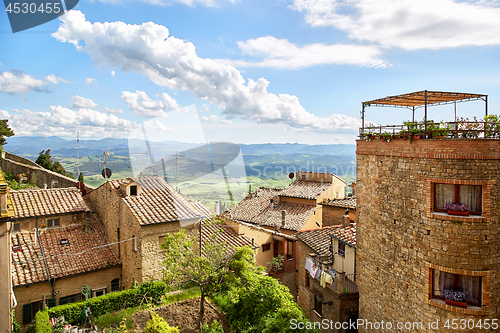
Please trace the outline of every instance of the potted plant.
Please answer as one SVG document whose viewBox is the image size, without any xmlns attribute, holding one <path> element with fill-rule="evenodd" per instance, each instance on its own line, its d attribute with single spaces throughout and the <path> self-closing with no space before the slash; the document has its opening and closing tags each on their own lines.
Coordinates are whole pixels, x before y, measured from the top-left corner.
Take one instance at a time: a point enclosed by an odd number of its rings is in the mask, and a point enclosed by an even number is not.
<svg viewBox="0 0 500 333">
<path fill-rule="evenodd" d="M 447 304 L 459 307 L 466 308 L 467 304 L 465 300 L 465 293 L 460 291 L 448 290 L 444 290 L 444 295 L 446 304 Z"/>
<path fill-rule="evenodd" d="M 380 135 L 380 136 L 382 140 L 382 141 L 387 142 L 388 142 L 393 139 L 393 134 L 386 132 L 385 132 Z"/>
<path fill-rule="evenodd" d="M 445 206 L 445 208 L 449 215 L 469 216 L 469 208 L 466 204 L 454 203 L 450 203 Z"/>
<path fill-rule="evenodd" d="M 497 115 L 488 115 L 484 117 L 485 125 L 485 136 L 489 138 L 499 138 L 500 136 L 500 117 Z"/>
</svg>

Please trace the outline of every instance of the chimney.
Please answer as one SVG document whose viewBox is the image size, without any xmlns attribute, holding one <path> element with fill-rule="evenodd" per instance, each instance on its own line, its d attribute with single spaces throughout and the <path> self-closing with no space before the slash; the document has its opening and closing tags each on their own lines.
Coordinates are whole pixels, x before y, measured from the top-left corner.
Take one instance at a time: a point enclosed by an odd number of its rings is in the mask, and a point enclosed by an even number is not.
<svg viewBox="0 0 500 333">
<path fill-rule="evenodd" d="M 85 214 L 85 232 L 88 234 L 90 234 L 91 230 L 91 212 L 89 211 L 88 210 Z"/>
<path fill-rule="evenodd" d="M 251 194 L 252 190 L 251 192 L 251 184 L 249 184 L 249 192 L 247 193 Z"/>
<path fill-rule="evenodd" d="M 284 228 L 285 224 L 285 220 L 286 214 L 285 210 L 282 210 L 282 218 L 281 227 Z"/>
<path fill-rule="evenodd" d="M 350 225 L 350 218 L 348 214 L 349 214 L 349 210 L 348 209 L 342 217 L 342 227 L 345 227 Z"/>
<path fill-rule="evenodd" d="M 273 199 L 270 199 L 270 205 L 271 209 L 274 209 L 274 203 Z"/>
<path fill-rule="evenodd" d="M 8 185 L 5 183 L 1 184 L 0 185 L 0 210 L 2 214 L 7 212 L 7 189 Z"/>
<path fill-rule="evenodd" d="M 214 212 L 216 216 L 220 214 L 220 205 L 218 201 L 215 201 L 214 208 Z"/>
<path fill-rule="evenodd" d="M 355 196 L 355 191 L 356 183 L 354 182 L 353 181 L 350 185 L 352 189 L 352 195 Z"/>
</svg>

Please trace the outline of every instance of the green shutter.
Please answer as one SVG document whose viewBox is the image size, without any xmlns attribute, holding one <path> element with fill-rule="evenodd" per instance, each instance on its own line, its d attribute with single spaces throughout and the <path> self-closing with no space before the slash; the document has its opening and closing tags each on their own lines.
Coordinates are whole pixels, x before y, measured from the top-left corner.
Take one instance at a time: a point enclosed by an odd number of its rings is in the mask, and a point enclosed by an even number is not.
<svg viewBox="0 0 500 333">
<path fill-rule="evenodd" d="M 49 308 L 55 307 L 56 305 L 56 300 L 55 298 L 51 298 L 47 300 L 47 304 Z"/>
<path fill-rule="evenodd" d="M 27 324 L 31 323 L 32 319 L 32 307 L 31 303 L 27 304 L 24 304 L 23 307 L 23 324 Z"/>
<path fill-rule="evenodd" d="M 59 305 L 67 304 L 68 303 L 67 298 L 68 297 L 60 297 L 59 300 Z"/>
</svg>

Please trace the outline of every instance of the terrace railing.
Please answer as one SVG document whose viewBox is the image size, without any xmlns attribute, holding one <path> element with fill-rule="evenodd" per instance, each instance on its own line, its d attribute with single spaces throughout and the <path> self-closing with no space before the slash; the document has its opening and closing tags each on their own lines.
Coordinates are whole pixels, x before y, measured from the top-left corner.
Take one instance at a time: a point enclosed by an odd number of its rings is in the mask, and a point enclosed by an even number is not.
<svg viewBox="0 0 500 333">
<path fill-rule="evenodd" d="M 379 138 L 383 139 L 411 139 L 417 137 L 424 139 L 444 138 L 451 139 L 474 139 L 478 138 L 491 139 L 500 139 L 500 122 L 494 121 L 466 121 L 444 122 L 436 123 L 432 122 L 407 122 L 401 125 L 376 125 L 360 128 L 360 138 L 363 140 L 370 140 Z"/>
</svg>

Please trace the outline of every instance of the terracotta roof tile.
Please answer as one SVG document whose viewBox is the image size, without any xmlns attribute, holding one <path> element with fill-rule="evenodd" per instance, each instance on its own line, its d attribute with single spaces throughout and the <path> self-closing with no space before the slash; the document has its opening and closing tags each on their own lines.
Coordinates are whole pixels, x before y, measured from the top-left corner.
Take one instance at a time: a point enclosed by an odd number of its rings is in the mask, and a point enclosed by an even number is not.
<svg viewBox="0 0 500 333">
<path fill-rule="evenodd" d="M 114 180 L 109 182 L 131 210 L 142 225 L 182 220 L 186 219 L 210 217 L 205 211 L 201 211 L 199 205 L 193 205 L 180 194 L 175 191 L 162 177 L 155 176 L 149 177 L 140 177 L 135 179 L 129 178 Z M 127 196 L 121 185 L 126 185 L 130 183 L 134 181 L 141 186 L 141 193 L 137 196 Z"/>
<path fill-rule="evenodd" d="M 281 194 L 283 190 L 279 189 L 260 187 L 249 195 L 236 206 L 230 210 L 231 218 L 237 220 L 272 227 L 281 226 L 282 220 L 282 210 L 286 212 L 284 229 L 296 231 L 300 230 L 314 211 L 315 206 L 311 205 L 305 205 L 286 202 L 282 204 L 277 204 L 278 200 L 277 196 Z M 273 205 L 271 205 L 270 199 L 273 199 Z"/>
<path fill-rule="evenodd" d="M 356 247 L 356 222 L 345 227 L 339 228 L 334 230 L 333 235 L 334 237 L 343 241 L 347 243 L 352 247 Z"/>
<path fill-rule="evenodd" d="M 303 180 L 296 180 L 290 184 L 284 189 L 280 195 L 288 197 L 302 198 L 309 199 L 315 199 L 331 186 L 332 184 L 328 182 L 313 181 Z"/>
<path fill-rule="evenodd" d="M 354 209 L 356 209 L 356 198 L 354 195 L 353 197 L 349 197 L 342 199 L 328 199 L 322 202 L 321 205 L 331 206 L 336 207 Z"/>
<path fill-rule="evenodd" d="M 303 231 L 298 232 L 298 233 L 294 235 L 318 254 L 321 255 L 331 255 L 331 249 L 330 251 L 331 241 L 331 235 L 337 230 L 341 228 L 341 225 L 336 225 L 313 230 Z"/>
<path fill-rule="evenodd" d="M 63 228 L 40 230 L 40 237 L 51 278 L 61 278 L 119 265 L 120 263 L 111 246 L 101 246 L 108 243 L 101 225 L 92 215 L 91 230 L 87 235 L 84 225 L 75 225 Z M 21 251 L 16 252 L 12 251 L 12 265 L 13 285 L 18 286 L 40 282 L 48 280 L 39 240 L 35 241 L 35 234 L 31 233 L 16 233 L 12 235 L 12 245 L 21 245 Z M 61 239 L 68 239 L 68 245 L 61 245 Z"/>
<path fill-rule="evenodd" d="M 217 238 L 215 239 L 219 242 L 225 241 L 225 244 L 228 250 L 235 249 L 239 247 L 246 246 L 251 246 L 252 244 L 250 239 L 243 235 L 239 235 L 230 227 L 222 227 L 222 226 L 204 221 L 202 224 L 202 244 L 204 247 L 205 240 L 209 239 L 210 235 L 217 233 Z"/>
<path fill-rule="evenodd" d="M 80 212 L 88 211 L 89 209 L 78 190 L 75 188 L 58 188 L 56 189 L 36 189 L 11 191 L 12 201 L 16 216 L 20 218 L 27 218 L 37 216 L 43 216 L 67 213 Z"/>
</svg>

